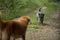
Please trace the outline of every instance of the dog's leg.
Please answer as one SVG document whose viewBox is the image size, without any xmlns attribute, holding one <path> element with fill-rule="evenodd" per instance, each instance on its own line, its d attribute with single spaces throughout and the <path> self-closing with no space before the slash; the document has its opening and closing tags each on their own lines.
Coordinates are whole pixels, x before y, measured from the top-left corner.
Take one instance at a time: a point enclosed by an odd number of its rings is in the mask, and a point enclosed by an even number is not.
<svg viewBox="0 0 60 40">
<path fill-rule="evenodd" d="M 0 25 L 0 40 L 2 40 L 2 30 Z"/>
<path fill-rule="evenodd" d="M 10 39 L 11 34 L 9 32 L 7 35 L 7 40 L 11 40 Z"/>
<path fill-rule="evenodd" d="M 12 40 L 15 40 L 15 35 L 13 33 L 12 38 Z"/>
<path fill-rule="evenodd" d="M 25 40 L 25 35 L 22 35 L 22 39 Z"/>
<path fill-rule="evenodd" d="M 3 31 L 2 34 L 2 40 L 9 40 L 10 38 L 8 37 L 10 37 L 6 31 Z"/>
</svg>

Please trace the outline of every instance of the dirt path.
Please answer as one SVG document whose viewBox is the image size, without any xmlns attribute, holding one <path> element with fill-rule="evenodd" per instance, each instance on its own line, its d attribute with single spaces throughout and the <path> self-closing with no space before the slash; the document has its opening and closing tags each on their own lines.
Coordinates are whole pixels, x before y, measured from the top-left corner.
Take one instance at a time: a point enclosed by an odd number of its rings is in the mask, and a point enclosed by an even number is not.
<svg viewBox="0 0 60 40">
<path fill-rule="evenodd" d="M 60 14 L 59 10 L 55 12 L 53 12 L 55 13 L 51 16 L 49 20 L 45 21 L 45 25 L 46 23 L 48 24 L 43 26 L 41 25 L 36 27 L 40 27 L 36 30 L 32 31 L 27 31 L 26 40 L 60 40 Z"/>
<path fill-rule="evenodd" d="M 30 25 L 28 26 L 32 28 L 31 29 L 34 27 L 32 26 L 37 26 L 39 28 L 35 30 L 30 30 L 29 31 L 29 27 L 27 33 L 26 34 L 26 40 L 60 40 L 60 11 L 58 9 L 56 12 L 55 11 L 53 15 L 50 15 L 52 16 L 48 19 L 50 20 L 45 21 L 45 25 L 44 26 L 40 25 Z M 20 38 L 17 40 L 22 40 Z"/>
</svg>

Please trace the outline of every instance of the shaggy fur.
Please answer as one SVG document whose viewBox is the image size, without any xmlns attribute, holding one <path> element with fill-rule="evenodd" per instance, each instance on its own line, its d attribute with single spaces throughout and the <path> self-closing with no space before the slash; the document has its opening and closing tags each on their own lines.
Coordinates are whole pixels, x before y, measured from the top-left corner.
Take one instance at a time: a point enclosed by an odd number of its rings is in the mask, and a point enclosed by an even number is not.
<svg viewBox="0 0 60 40">
<path fill-rule="evenodd" d="M 3 35 L 2 39 L 3 37 L 3 40 L 10 40 L 11 35 L 13 38 L 13 40 L 15 40 L 15 38 L 23 37 L 21 38 L 24 40 L 25 40 L 25 36 L 27 27 L 30 20 L 31 19 L 26 16 L 23 16 L 21 17 L 17 20 L 15 21 L 9 20 L 2 23 L 2 30 L 3 30 L 2 34 L 4 35 L 5 33 L 5 38 Z"/>
</svg>

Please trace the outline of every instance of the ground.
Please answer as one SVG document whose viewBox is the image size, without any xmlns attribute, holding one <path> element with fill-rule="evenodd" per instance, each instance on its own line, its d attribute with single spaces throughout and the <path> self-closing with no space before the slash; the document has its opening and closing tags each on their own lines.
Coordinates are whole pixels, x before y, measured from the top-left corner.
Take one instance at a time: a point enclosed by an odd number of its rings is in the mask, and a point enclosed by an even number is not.
<svg viewBox="0 0 60 40">
<path fill-rule="evenodd" d="M 26 40 L 60 40 L 60 11 L 59 13 L 60 10 L 58 10 L 54 12 L 47 21 L 44 21 L 44 25 L 29 25 L 27 31 L 26 36 Z M 30 30 L 33 29 L 33 26 L 36 26 L 38 28 L 35 30 Z M 22 40 L 20 38 L 17 40 Z M 29 29 L 30 27 L 31 29 Z"/>
</svg>

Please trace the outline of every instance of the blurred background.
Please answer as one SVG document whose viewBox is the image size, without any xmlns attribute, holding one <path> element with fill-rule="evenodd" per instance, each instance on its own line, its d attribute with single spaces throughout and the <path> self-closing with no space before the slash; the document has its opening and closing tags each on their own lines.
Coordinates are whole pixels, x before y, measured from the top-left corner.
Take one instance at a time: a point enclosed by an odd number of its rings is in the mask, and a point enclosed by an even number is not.
<svg viewBox="0 0 60 40">
<path fill-rule="evenodd" d="M 20 15 L 25 15 L 31 12 L 33 15 L 33 11 L 38 8 L 45 6 L 47 7 L 47 13 L 45 10 L 46 16 L 48 16 L 53 13 L 50 12 L 52 12 L 58 8 L 60 7 L 59 3 L 60 5 L 60 0 L 0 0 L 0 11 L 2 12 L 3 16 L 3 20 L 7 20 L 16 18 L 22 16 Z M 46 18 L 45 17 L 45 19 L 46 19 Z"/>
</svg>

